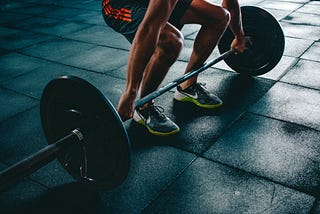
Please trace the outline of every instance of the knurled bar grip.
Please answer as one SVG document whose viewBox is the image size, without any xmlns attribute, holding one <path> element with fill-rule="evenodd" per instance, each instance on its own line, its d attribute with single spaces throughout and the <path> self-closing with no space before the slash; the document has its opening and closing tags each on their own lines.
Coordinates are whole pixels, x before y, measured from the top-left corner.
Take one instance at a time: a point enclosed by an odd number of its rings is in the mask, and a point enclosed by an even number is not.
<svg viewBox="0 0 320 214">
<path fill-rule="evenodd" d="M 222 54 L 218 57 L 207 62 L 200 67 L 191 71 L 176 79 L 167 85 L 155 91 L 140 99 L 135 102 L 135 108 L 138 108 L 149 102 L 154 99 L 166 92 L 177 86 L 183 82 L 200 73 L 215 64 L 225 59 L 231 55 L 235 54 L 237 52 L 233 49 L 230 49 L 230 50 Z"/>
<path fill-rule="evenodd" d="M 83 138 L 81 133 L 78 129 L 74 129 L 70 134 L 47 146 L 42 149 L 34 154 L 0 172 L 0 192 L 6 189 L 12 184 L 16 181 L 30 174 L 38 169 L 42 167 L 56 158 L 58 153 L 68 146 L 80 142 Z"/>
</svg>

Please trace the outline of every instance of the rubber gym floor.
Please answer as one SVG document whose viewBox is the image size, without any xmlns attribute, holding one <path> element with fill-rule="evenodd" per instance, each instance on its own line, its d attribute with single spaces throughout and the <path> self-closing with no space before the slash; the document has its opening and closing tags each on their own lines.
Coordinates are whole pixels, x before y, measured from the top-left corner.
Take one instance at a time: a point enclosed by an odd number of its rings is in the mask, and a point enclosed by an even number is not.
<svg viewBox="0 0 320 214">
<path fill-rule="evenodd" d="M 234 72 L 222 62 L 200 74 L 199 80 L 206 83 L 207 89 L 217 94 L 225 102 L 221 110 L 205 111 L 173 101 L 173 90 L 156 99 L 156 103 L 164 107 L 165 113 L 180 126 L 182 132 L 172 137 L 154 137 L 133 122 L 128 120 L 125 125 L 131 139 L 131 167 L 127 178 L 121 185 L 111 190 L 88 190 L 74 180 L 56 160 L 19 181 L 7 190 L 0 193 L 0 203 L 1 213 L 140 213 L 320 213 L 320 24 L 320 2 L 307 0 L 242 0 L 240 5 L 252 5 L 262 7 L 274 15 L 283 29 L 286 44 L 282 59 L 274 69 L 265 75 L 254 77 L 244 77 Z M 36 152 L 47 145 L 40 121 L 40 99 L 43 89 L 50 80 L 62 75 L 72 75 L 80 77 L 92 83 L 116 106 L 125 85 L 125 72 L 130 45 L 123 37 L 106 26 L 101 15 L 101 2 L 97 0 L 0 0 L 0 7 L 0 144 L 0 170 Z M 172 67 L 163 85 L 182 75 L 187 63 L 199 25 L 186 25 L 182 30 L 185 37 L 185 46 L 178 60 Z M 216 49 L 211 57 L 219 56 Z"/>
</svg>

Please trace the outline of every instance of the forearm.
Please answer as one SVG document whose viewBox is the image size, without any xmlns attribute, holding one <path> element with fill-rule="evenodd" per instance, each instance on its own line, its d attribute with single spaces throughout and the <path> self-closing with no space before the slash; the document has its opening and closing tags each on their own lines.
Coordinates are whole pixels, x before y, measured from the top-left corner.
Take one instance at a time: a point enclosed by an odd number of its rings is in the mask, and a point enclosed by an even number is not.
<svg viewBox="0 0 320 214">
<path fill-rule="evenodd" d="M 243 30 L 241 13 L 240 6 L 238 0 L 224 0 L 222 4 L 222 6 L 230 12 L 231 19 L 229 25 L 229 26 L 236 38 L 242 37 L 244 36 L 244 32 Z"/>
</svg>

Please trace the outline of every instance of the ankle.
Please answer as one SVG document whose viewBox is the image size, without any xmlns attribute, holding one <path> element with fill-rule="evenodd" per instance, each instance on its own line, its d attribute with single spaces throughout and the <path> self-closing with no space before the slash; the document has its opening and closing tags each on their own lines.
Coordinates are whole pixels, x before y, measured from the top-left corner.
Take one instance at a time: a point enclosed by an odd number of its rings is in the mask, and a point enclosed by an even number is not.
<svg viewBox="0 0 320 214">
<path fill-rule="evenodd" d="M 184 82 L 179 85 L 182 90 L 186 89 L 187 88 L 196 83 L 196 81 L 188 81 L 190 82 L 187 81 L 185 82 Z"/>
<path fill-rule="evenodd" d="M 153 100 L 151 101 L 147 103 L 146 103 L 140 107 L 139 106 L 139 110 L 142 110 L 154 104 L 154 101 Z"/>
</svg>

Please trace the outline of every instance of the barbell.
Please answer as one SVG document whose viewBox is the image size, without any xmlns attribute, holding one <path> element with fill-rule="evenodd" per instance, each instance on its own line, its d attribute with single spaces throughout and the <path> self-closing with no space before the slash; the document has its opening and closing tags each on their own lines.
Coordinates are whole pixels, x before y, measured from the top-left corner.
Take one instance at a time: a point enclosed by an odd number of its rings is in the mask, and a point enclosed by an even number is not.
<svg viewBox="0 0 320 214">
<path fill-rule="evenodd" d="M 80 78 L 72 76 L 63 76 L 49 82 L 46 86 L 41 97 L 40 106 L 41 123 L 49 145 L 32 155 L 0 172 L 0 192 L 6 189 L 16 181 L 28 175 L 56 158 L 66 170 L 70 174 L 77 180 L 92 188 L 111 189 L 122 183 L 126 178 L 130 168 L 130 140 L 122 122 L 117 112 L 109 100 L 96 88 L 88 82 Z M 261 75 L 271 70 L 281 59 L 284 49 L 284 35 L 278 22 L 270 13 L 258 7 L 250 6 L 241 7 L 244 32 L 251 40 L 249 47 L 244 53 L 238 54 L 233 49 L 229 50 L 233 37 L 230 28 L 224 33 L 218 46 L 219 50 L 222 54 L 218 57 L 207 62 L 200 67 L 188 73 L 141 99 L 136 101 L 135 109 L 152 100 L 215 64 L 223 59 L 233 69 L 241 74 L 252 75 Z"/>
</svg>

